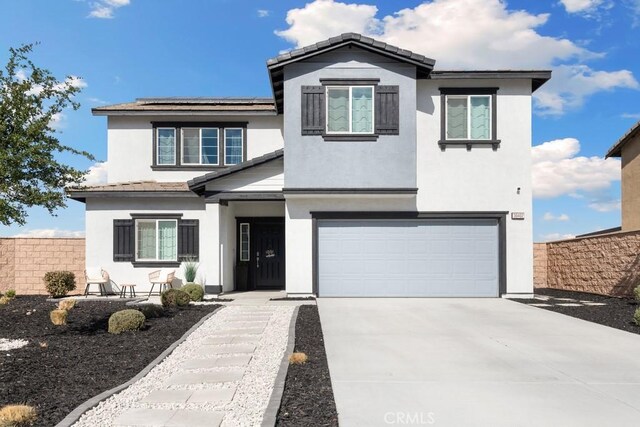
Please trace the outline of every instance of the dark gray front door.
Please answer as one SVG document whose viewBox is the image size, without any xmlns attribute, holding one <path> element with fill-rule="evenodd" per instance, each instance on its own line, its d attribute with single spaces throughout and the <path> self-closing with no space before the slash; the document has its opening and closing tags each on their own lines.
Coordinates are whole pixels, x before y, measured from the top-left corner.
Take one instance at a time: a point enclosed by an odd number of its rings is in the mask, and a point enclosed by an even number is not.
<svg viewBox="0 0 640 427">
<path fill-rule="evenodd" d="M 285 285 L 285 246 L 284 221 L 263 221 L 257 220 L 253 223 L 252 230 L 252 236 L 251 253 L 252 259 L 251 266 L 253 281 L 255 285 L 255 289 L 284 289 Z"/>
</svg>

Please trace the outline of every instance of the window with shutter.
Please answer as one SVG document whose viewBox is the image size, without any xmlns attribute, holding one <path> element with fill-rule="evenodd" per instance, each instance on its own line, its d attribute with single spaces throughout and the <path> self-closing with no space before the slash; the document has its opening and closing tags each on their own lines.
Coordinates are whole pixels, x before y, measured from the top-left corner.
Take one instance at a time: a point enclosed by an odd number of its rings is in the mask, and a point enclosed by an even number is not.
<svg viewBox="0 0 640 427">
<path fill-rule="evenodd" d="M 399 135 L 399 86 L 376 86 L 376 98 L 375 102 L 376 106 L 375 128 L 377 134 L 384 135 Z"/>
<path fill-rule="evenodd" d="M 325 86 L 302 86 L 301 99 L 301 123 L 302 135 L 322 135 L 325 130 Z"/>
<path fill-rule="evenodd" d="M 135 256 L 134 229 L 135 225 L 133 219 L 128 219 L 124 220 L 114 220 L 114 224 L 113 228 L 114 232 L 113 247 L 113 262 L 129 262 L 134 261 Z"/>
<path fill-rule="evenodd" d="M 179 227 L 178 234 L 178 260 L 181 261 L 189 260 L 198 261 L 199 255 L 199 220 L 185 220 L 179 220 L 178 227 Z"/>
</svg>

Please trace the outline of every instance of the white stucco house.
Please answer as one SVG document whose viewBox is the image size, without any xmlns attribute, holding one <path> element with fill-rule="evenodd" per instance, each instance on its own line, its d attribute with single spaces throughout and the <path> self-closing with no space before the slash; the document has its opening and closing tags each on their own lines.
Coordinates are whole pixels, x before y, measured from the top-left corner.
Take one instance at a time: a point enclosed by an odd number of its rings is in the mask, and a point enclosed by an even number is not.
<svg viewBox="0 0 640 427">
<path fill-rule="evenodd" d="M 277 57 L 266 62 L 274 98 L 147 98 L 128 103 L 94 108 L 93 115 L 108 117 L 108 184 L 71 190 L 69 196 L 86 204 L 86 265 L 102 266 L 116 283 L 136 283 L 143 291 L 149 272 L 160 267 L 176 268 L 178 286 L 183 275 L 181 264 L 185 259 L 196 258 L 200 265 L 198 279 L 211 292 L 251 289 L 285 289 L 289 295 L 313 294 L 322 297 L 494 297 L 532 293 L 532 240 L 531 135 L 532 93 L 550 78 L 550 71 L 450 71 L 434 69 L 435 60 L 351 32 Z"/>
</svg>

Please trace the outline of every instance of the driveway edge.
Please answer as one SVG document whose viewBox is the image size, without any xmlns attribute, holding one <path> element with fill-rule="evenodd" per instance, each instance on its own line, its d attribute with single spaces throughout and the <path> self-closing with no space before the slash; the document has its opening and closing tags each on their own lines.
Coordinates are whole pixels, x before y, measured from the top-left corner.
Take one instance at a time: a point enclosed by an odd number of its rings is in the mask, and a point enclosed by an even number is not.
<svg viewBox="0 0 640 427">
<path fill-rule="evenodd" d="M 224 308 L 223 305 L 212 312 L 208 314 L 195 324 L 176 341 L 172 344 L 135 376 L 130 380 L 125 383 L 115 387 L 89 399 L 77 407 L 54 427 L 68 427 L 77 421 L 87 411 L 113 395 L 123 390 L 143 377 L 175 350 L 175 348 L 184 342 L 189 335 L 220 310 Z"/>
</svg>

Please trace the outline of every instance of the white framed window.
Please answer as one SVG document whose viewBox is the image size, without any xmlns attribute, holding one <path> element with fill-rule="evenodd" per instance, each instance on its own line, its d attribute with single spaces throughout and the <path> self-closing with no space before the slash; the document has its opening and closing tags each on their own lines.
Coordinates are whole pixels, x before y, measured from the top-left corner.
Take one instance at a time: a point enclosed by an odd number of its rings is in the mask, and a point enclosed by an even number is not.
<svg viewBox="0 0 640 427">
<path fill-rule="evenodd" d="M 219 128 L 181 128 L 181 140 L 182 164 L 187 165 L 219 165 Z"/>
<path fill-rule="evenodd" d="M 137 219 L 135 222 L 135 247 L 136 261 L 177 261 L 177 220 L 173 219 Z"/>
<path fill-rule="evenodd" d="M 374 134 L 374 115 L 375 107 L 373 86 L 326 86 L 326 134 Z"/>
<path fill-rule="evenodd" d="M 240 261 L 250 261 L 250 223 L 241 223 L 239 233 L 240 231 Z"/>
<path fill-rule="evenodd" d="M 491 95 L 446 95 L 446 114 L 445 118 L 446 122 L 446 140 L 490 140 L 492 133 L 491 124 L 492 104 L 491 106 L 492 99 Z"/>
<path fill-rule="evenodd" d="M 176 128 L 156 128 L 156 152 L 157 156 L 156 161 L 158 165 L 176 165 Z"/>
<path fill-rule="evenodd" d="M 243 162 L 243 128 L 224 128 L 224 165 L 234 165 Z"/>
</svg>

